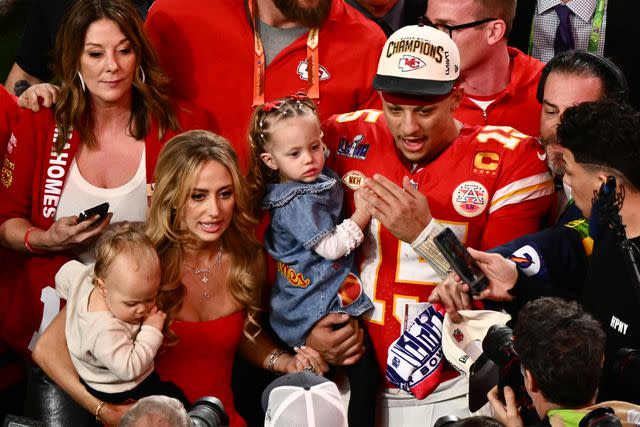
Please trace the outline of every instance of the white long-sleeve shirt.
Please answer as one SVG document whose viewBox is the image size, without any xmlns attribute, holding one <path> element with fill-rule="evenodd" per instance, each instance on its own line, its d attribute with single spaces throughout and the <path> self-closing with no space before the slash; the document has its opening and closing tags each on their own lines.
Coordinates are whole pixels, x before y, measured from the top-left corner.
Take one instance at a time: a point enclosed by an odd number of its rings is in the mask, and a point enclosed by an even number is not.
<svg viewBox="0 0 640 427">
<path fill-rule="evenodd" d="M 77 261 L 70 261 L 61 267 L 56 276 L 56 290 L 60 297 L 67 300 L 66 326 L 65 331 L 68 346 L 72 361 L 80 377 L 93 389 L 107 393 L 116 393 L 130 390 L 142 382 L 154 370 L 154 358 L 163 340 L 161 331 L 148 325 L 130 324 L 117 319 L 108 311 L 87 311 L 90 293 L 95 289 L 91 279 L 93 264 L 85 265 Z"/>
</svg>

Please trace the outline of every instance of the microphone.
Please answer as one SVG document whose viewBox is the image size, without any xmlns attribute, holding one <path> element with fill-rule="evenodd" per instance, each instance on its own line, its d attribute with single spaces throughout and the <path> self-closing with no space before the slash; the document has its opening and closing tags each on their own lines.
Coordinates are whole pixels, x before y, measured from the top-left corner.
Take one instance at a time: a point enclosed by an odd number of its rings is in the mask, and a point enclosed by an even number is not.
<svg viewBox="0 0 640 427">
<path fill-rule="evenodd" d="M 617 185 L 615 176 L 608 176 L 606 182 L 601 185 L 599 191 L 594 191 L 594 197 L 592 200 L 592 209 L 591 216 L 589 220 L 589 232 L 591 237 L 595 240 L 601 235 L 602 227 L 607 227 L 612 230 L 617 241 L 620 246 L 626 266 L 636 293 L 637 301 L 640 302 L 640 264 L 635 247 L 626 237 L 625 227 L 619 212 L 622 207 L 625 195 L 624 186 L 619 185 L 619 192 L 616 191 Z"/>
</svg>

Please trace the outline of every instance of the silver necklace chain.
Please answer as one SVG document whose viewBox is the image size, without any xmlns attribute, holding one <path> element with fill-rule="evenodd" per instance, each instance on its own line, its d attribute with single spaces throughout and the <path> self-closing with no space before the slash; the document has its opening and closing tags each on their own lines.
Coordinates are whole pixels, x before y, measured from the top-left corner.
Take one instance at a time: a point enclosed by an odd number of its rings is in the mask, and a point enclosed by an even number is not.
<svg viewBox="0 0 640 427">
<path fill-rule="evenodd" d="M 221 245 L 219 249 L 216 254 L 214 262 L 209 266 L 199 267 L 195 267 L 190 265 L 185 262 L 184 266 L 190 269 L 195 275 L 199 277 L 203 287 L 203 292 L 202 294 L 205 299 L 210 297 L 208 281 L 209 283 L 209 275 L 214 269 L 219 272 L 220 268 L 223 249 Z"/>
</svg>

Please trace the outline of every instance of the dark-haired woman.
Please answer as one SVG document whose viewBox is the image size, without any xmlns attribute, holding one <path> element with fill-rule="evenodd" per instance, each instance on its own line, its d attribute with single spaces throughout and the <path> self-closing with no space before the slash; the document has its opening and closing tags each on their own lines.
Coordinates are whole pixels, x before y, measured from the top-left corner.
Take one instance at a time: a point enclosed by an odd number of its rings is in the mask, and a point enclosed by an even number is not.
<svg viewBox="0 0 640 427">
<path fill-rule="evenodd" d="M 42 109 L 36 113 L 24 109 L 14 132 L 16 139 L 10 147 L 2 164 L 0 187 L 0 244 L 18 252 L 11 263 L 1 259 L 3 275 L 0 286 L 13 289 L 9 310 L 2 315 L 2 340 L 24 354 L 59 308 L 60 302 L 52 288 L 55 273 L 62 264 L 73 257 L 87 263 L 92 260 L 92 242 L 112 222 L 145 220 L 148 195 L 158 152 L 165 141 L 183 130 L 210 127 L 207 114 L 170 101 L 166 95 L 167 78 L 159 68 L 156 55 L 146 37 L 140 18 L 129 0 L 82 0 L 75 3 L 63 19 L 56 41 L 55 70 L 61 85 L 54 109 Z M 95 217 L 79 222 L 79 212 L 103 202 L 109 202 L 111 213 L 104 219 Z"/>
</svg>

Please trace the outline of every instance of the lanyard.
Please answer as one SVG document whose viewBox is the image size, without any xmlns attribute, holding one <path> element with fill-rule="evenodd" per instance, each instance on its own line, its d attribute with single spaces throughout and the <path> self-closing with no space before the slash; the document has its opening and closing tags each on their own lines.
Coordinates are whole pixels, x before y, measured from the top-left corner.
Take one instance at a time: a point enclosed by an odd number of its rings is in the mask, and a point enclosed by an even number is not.
<svg viewBox="0 0 640 427">
<path fill-rule="evenodd" d="M 604 14 L 605 10 L 605 0 L 598 0 L 597 2 L 592 24 L 592 29 L 589 37 L 588 50 L 593 53 L 597 53 L 600 40 Z M 534 34 L 534 25 L 535 17 L 532 21 L 528 50 L 528 54 L 531 55 L 533 50 Z"/>
<path fill-rule="evenodd" d="M 256 9 L 255 0 L 248 0 L 248 7 L 254 35 L 254 65 L 253 88 L 253 107 L 264 103 L 265 83 L 265 59 L 263 43 L 257 30 L 256 21 L 254 10 Z M 320 93 L 319 95 L 319 65 L 318 60 L 319 28 L 310 28 L 307 39 L 307 59 L 306 59 L 308 79 L 308 87 L 307 96 L 319 104 Z"/>
</svg>

